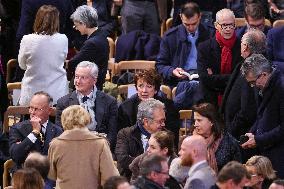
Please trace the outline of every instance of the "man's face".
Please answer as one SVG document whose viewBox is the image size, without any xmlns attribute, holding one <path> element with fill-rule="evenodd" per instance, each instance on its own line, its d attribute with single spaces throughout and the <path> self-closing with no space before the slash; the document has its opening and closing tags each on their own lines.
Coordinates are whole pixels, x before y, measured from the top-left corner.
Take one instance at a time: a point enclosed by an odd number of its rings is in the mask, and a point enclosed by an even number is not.
<svg viewBox="0 0 284 189">
<path fill-rule="evenodd" d="M 35 117 L 37 117 L 41 119 L 40 124 L 45 123 L 48 119 L 51 112 L 51 109 L 48 102 L 48 98 L 44 95 L 37 95 L 33 96 L 30 102 L 29 108 L 30 118 Z"/>
<path fill-rule="evenodd" d="M 180 15 L 182 23 L 186 29 L 188 33 L 194 33 L 197 29 L 199 25 L 201 16 L 197 14 L 196 13 L 193 17 L 189 18 L 188 18 L 183 14 Z"/>
<path fill-rule="evenodd" d="M 263 90 L 266 85 L 266 84 L 268 80 L 268 74 L 266 72 L 262 72 L 262 73 L 256 76 L 250 72 L 248 72 L 247 76 L 246 74 L 246 79 L 250 86 L 253 87 L 255 86 L 256 87 L 259 89 Z"/>
<path fill-rule="evenodd" d="M 162 170 L 160 172 L 156 172 L 152 174 L 152 176 L 151 180 L 152 180 L 157 183 L 161 186 L 164 186 L 165 183 L 169 177 L 169 170 L 167 161 L 162 161 L 161 164 Z"/>
<path fill-rule="evenodd" d="M 247 17 L 247 21 L 249 28 L 259 29 L 260 31 L 264 31 L 265 25 L 265 18 L 257 19 L 253 19 L 252 17 L 248 16 Z"/>
<path fill-rule="evenodd" d="M 165 116 L 165 112 L 163 108 L 155 108 L 153 112 L 153 119 L 148 118 L 144 118 L 143 122 L 144 124 L 144 128 L 150 133 L 155 133 L 155 132 L 163 130 L 165 127 L 165 122 L 166 118 Z"/>
<path fill-rule="evenodd" d="M 232 181 L 232 185 L 231 185 L 230 189 L 243 189 L 245 186 L 249 181 L 249 178 L 248 180 L 245 176 L 241 181 L 240 183 L 236 184 Z"/>
<path fill-rule="evenodd" d="M 126 182 L 119 184 L 117 187 L 117 189 L 132 189 L 133 187 L 127 182 Z"/>
<path fill-rule="evenodd" d="M 233 35 L 235 31 L 235 21 L 233 17 L 227 15 L 223 15 L 220 20 L 219 22 L 215 22 L 215 26 L 216 30 L 218 30 L 221 35 L 224 39 L 230 39 Z"/>
<path fill-rule="evenodd" d="M 246 166 L 246 168 L 251 177 L 252 178 L 248 181 L 250 182 L 247 182 L 246 186 L 254 188 L 256 188 L 260 186 L 261 186 L 262 182 L 265 179 L 260 175 L 258 174 L 256 168 L 253 166 Z"/>
<path fill-rule="evenodd" d="M 154 85 L 152 85 L 148 83 L 141 79 L 138 79 L 137 84 L 137 91 L 139 99 L 143 101 L 144 100 L 146 100 L 150 98 L 153 98 L 154 96 L 157 92 Z"/>
<path fill-rule="evenodd" d="M 186 138 L 182 143 L 181 148 L 179 152 L 179 156 L 181 160 L 181 165 L 184 166 L 190 166 L 188 167 L 192 166 L 193 162 L 192 151 L 193 150 L 187 140 Z"/>
<path fill-rule="evenodd" d="M 83 35 L 87 34 L 86 29 L 86 25 L 80 22 L 78 22 L 74 21 L 73 23 L 73 27 L 74 29 L 79 31 L 81 35 Z"/>
<path fill-rule="evenodd" d="M 76 90 L 83 94 L 84 95 L 89 95 L 93 88 L 96 83 L 96 78 L 93 78 L 90 74 L 91 69 L 87 67 L 77 67 L 75 73 L 74 83 Z"/>
</svg>

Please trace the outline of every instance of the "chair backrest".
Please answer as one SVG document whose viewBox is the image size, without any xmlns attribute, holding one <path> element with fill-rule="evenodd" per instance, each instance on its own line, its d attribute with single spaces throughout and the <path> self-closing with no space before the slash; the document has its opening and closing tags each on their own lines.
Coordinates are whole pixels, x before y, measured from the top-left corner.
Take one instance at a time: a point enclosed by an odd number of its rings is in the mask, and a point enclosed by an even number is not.
<svg viewBox="0 0 284 189">
<path fill-rule="evenodd" d="M 18 64 L 18 61 L 15 59 L 10 59 L 7 64 L 7 72 L 6 79 L 6 83 L 10 83 L 12 79 L 13 74 L 15 69 Z"/>
<path fill-rule="evenodd" d="M 164 34 L 166 30 L 166 21 L 164 20 L 161 24 L 160 36 L 163 37 Z"/>
<path fill-rule="evenodd" d="M 133 86 L 136 84 L 130 84 L 126 85 L 122 85 L 118 86 L 118 92 L 122 100 L 123 101 L 127 99 L 128 93 L 128 88 L 129 86 Z"/>
<path fill-rule="evenodd" d="M 11 174 L 10 176 L 9 170 L 13 167 L 14 167 L 15 164 L 12 159 L 7 160 L 4 164 L 3 177 L 3 188 L 4 188 L 10 185 L 9 181 L 11 178 Z"/>
<path fill-rule="evenodd" d="M 165 95 L 166 93 L 167 98 L 171 100 L 172 98 L 172 91 L 170 87 L 165 85 L 161 85 L 160 89 Z"/>
<path fill-rule="evenodd" d="M 235 18 L 236 26 L 237 27 L 241 27 L 246 25 L 246 19 L 244 18 Z M 271 26 L 271 24 L 270 20 L 266 19 L 265 20 L 265 25 L 267 26 Z"/>
<path fill-rule="evenodd" d="M 13 90 L 17 89 L 21 89 L 21 82 L 15 82 L 13 83 L 9 83 L 7 84 L 8 94 L 8 98 L 10 102 L 10 105 L 13 105 L 13 99 L 12 94 L 13 96 Z"/>
<path fill-rule="evenodd" d="M 106 78 L 106 81 L 110 81 L 111 82 L 112 80 L 112 78 L 115 74 L 116 76 L 117 71 L 116 73 L 117 66 L 117 63 L 113 63 L 115 62 L 113 60 L 115 59 L 110 59 L 108 62 L 108 67 L 106 76 L 105 80 Z"/>
<path fill-rule="evenodd" d="M 172 99 L 174 99 L 176 95 L 176 93 L 177 87 L 174 87 L 172 91 Z"/>
<path fill-rule="evenodd" d="M 173 23 L 173 18 L 168 18 L 166 21 L 166 31 L 170 29 Z"/>
<path fill-rule="evenodd" d="M 115 44 L 112 38 L 108 37 L 107 38 L 109 45 L 109 59 L 114 58 L 115 48 Z"/>
<path fill-rule="evenodd" d="M 180 117 L 180 119 L 184 121 L 183 122 L 184 128 L 181 128 L 180 131 L 180 135 L 187 135 L 188 125 L 187 125 L 188 123 L 186 122 L 192 118 L 192 110 L 181 110 L 179 111 Z"/>
<path fill-rule="evenodd" d="M 273 24 L 273 28 L 276 27 L 284 26 L 284 19 L 280 20 L 276 20 Z"/>
<path fill-rule="evenodd" d="M 125 71 L 134 70 L 134 72 L 138 71 L 139 70 L 152 69 L 150 68 L 155 69 L 155 61 L 139 60 L 132 60 L 128 61 L 121 61 L 118 63 L 116 72 L 120 75 L 121 73 L 121 71 Z"/>
<path fill-rule="evenodd" d="M 25 115 L 28 115 L 29 113 L 29 107 L 25 106 L 9 106 L 6 111 L 4 115 L 3 129 L 3 133 L 5 133 L 9 132 L 9 127 L 20 121 L 20 118 Z M 52 107 L 52 111 L 50 116 L 55 117 L 56 113 L 56 108 L 54 107 Z"/>
</svg>

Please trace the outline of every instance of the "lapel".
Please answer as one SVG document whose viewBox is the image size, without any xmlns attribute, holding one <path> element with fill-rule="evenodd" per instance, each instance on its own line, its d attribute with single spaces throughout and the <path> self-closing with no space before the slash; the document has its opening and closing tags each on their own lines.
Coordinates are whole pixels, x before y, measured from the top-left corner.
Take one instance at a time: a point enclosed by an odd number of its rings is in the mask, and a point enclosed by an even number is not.
<svg viewBox="0 0 284 189">
<path fill-rule="evenodd" d="M 19 128 L 20 133 L 25 137 L 29 135 L 32 131 L 32 127 L 30 121 L 28 120 L 24 122 L 23 125 L 22 124 Z"/>
<path fill-rule="evenodd" d="M 74 105 L 79 105 L 79 102 L 77 96 L 76 91 L 73 91 L 69 97 L 69 105 L 68 103 L 69 106 Z"/>
<path fill-rule="evenodd" d="M 216 40 L 215 36 L 211 39 L 209 40 L 212 40 L 211 47 L 210 51 L 212 51 L 212 55 L 213 55 L 212 59 L 216 61 L 215 62 L 218 64 L 216 65 L 212 65 L 212 64 L 211 62 L 209 67 L 211 67 L 215 69 L 216 69 L 216 73 L 220 73 L 221 69 L 220 70 L 221 64 L 221 49 L 217 41 Z"/>
<path fill-rule="evenodd" d="M 139 146 L 139 150 L 140 148 L 144 153 L 144 150 L 141 138 L 141 133 L 138 127 L 139 126 L 134 125 L 136 126 L 133 126 L 133 129 L 131 133 L 131 138 L 135 141 L 136 141 Z"/>
<path fill-rule="evenodd" d="M 53 125 L 49 120 L 46 128 L 45 136 L 44 145 L 44 146 L 42 150 L 43 155 L 44 154 L 47 154 L 49 146 L 49 142 L 50 143 L 52 139 L 56 137 L 56 131 Z"/>
<path fill-rule="evenodd" d="M 105 108 L 105 103 L 106 103 L 104 98 L 106 97 L 98 90 L 96 94 L 95 107 L 95 115 L 97 123 L 97 127 L 98 127 L 102 124 L 102 120 L 104 116 Z"/>
<path fill-rule="evenodd" d="M 182 25 L 178 26 L 178 35 L 179 41 L 177 49 L 177 52 L 181 52 L 178 54 L 182 56 L 179 56 L 179 64 L 181 64 L 176 66 L 183 67 L 186 63 L 186 61 L 190 52 L 191 47 L 191 43 L 187 41 L 187 35 L 188 35 L 186 30 L 184 26 L 181 24 Z"/>
<path fill-rule="evenodd" d="M 209 163 L 205 162 L 201 164 L 196 167 L 192 170 L 190 170 L 189 177 L 193 175 L 194 175 L 195 172 L 199 170 L 208 166 L 208 164 Z"/>
</svg>

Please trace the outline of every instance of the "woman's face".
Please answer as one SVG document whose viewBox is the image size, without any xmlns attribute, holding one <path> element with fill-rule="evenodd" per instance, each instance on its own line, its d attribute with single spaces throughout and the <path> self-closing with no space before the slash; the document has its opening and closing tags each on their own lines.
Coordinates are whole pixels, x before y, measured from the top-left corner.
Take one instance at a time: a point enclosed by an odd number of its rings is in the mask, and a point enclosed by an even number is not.
<svg viewBox="0 0 284 189">
<path fill-rule="evenodd" d="M 207 118 L 203 116 L 196 112 L 194 112 L 195 128 L 195 132 L 200 135 L 206 138 L 210 136 L 212 133 L 212 127 L 213 125 L 211 121 Z"/>
<path fill-rule="evenodd" d="M 248 172 L 251 176 L 251 177 L 250 181 L 246 184 L 246 186 L 251 187 L 254 189 L 261 189 L 262 181 L 265 179 L 260 175 L 258 174 L 256 168 L 253 166 L 246 166 L 246 168 Z"/>
<path fill-rule="evenodd" d="M 147 149 L 147 151 L 148 155 L 153 154 L 157 154 L 162 156 L 166 156 L 167 154 L 167 149 L 161 149 L 160 145 L 159 144 L 156 140 L 155 138 L 151 137 L 150 138 L 148 142 L 149 146 Z"/>
<path fill-rule="evenodd" d="M 155 86 L 150 84 L 146 82 L 142 79 L 138 79 L 137 84 L 137 90 L 139 99 L 143 101 L 144 100 L 146 100 L 150 98 L 153 98 L 154 96 L 157 92 L 155 89 Z"/>
</svg>

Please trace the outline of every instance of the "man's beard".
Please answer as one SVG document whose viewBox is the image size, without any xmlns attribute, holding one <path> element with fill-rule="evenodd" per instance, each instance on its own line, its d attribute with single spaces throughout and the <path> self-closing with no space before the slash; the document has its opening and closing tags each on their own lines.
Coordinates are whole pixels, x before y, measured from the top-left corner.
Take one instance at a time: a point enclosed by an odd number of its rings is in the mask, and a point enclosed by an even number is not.
<svg viewBox="0 0 284 189">
<path fill-rule="evenodd" d="M 185 159 L 181 159 L 181 165 L 183 166 L 187 166 L 191 167 L 193 163 L 193 159 L 191 155 L 192 154 L 188 154 L 188 157 L 187 155 Z"/>
</svg>

